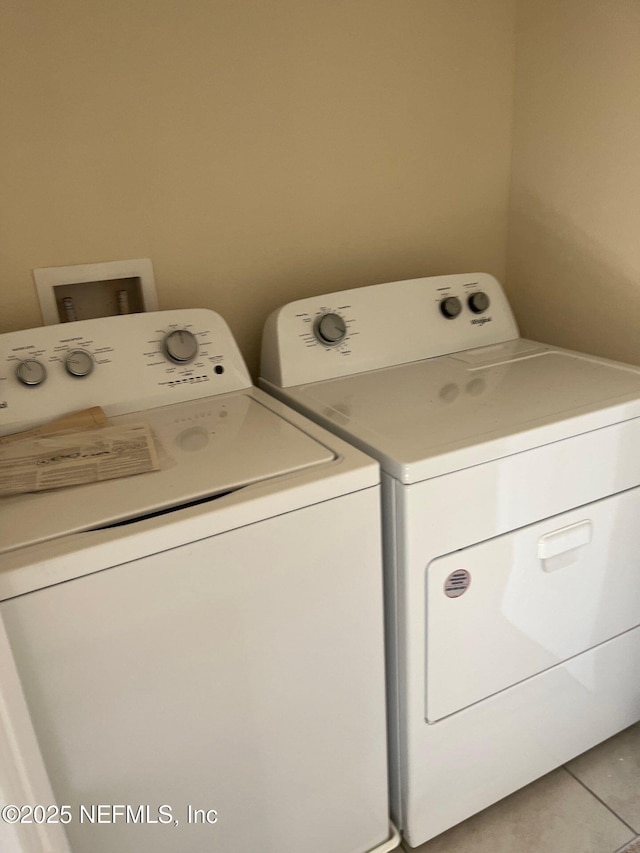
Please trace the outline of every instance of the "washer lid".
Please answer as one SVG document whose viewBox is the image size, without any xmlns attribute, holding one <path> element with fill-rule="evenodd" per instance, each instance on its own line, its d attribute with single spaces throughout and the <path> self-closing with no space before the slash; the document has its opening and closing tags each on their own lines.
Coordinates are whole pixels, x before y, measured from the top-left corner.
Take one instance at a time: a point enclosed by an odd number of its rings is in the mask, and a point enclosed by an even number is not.
<svg viewBox="0 0 640 853">
<path fill-rule="evenodd" d="M 161 470 L 80 486 L 0 498 L 0 553 L 77 532 L 106 526 L 223 495 L 254 483 L 329 462 L 336 457 L 332 451 L 266 407 L 250 391 L 217 396 L 112 418 L 112 424 L 148 423 L 158 440 Z"/>
<path fill-rule="evenodd" d="M 640 415 L 640 369 L 523 340 L 511 342 L 343 378 L 306 385 L 287 391 L 309 412 L 326 420 L 336 431 L 379 460 L 383 469 L 402 482 L 412 483 L 496 459 Z"/>
</svg>

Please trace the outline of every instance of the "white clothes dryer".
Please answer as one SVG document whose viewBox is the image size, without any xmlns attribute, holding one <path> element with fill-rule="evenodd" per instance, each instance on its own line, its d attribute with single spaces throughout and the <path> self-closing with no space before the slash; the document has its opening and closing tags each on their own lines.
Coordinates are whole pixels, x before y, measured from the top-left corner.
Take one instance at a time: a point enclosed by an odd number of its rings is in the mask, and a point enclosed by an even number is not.
<svg viewBox="0 0 640 853">
<path fill-rule="evenodd" d="M 408 844 L 418 845 L 640 719 L 640 459 L 640 371 L 636 368 L 522 339 L 499 283 L 486 273 L 425 278 L 360 288 L 296 301 L 276 311 L 266 322 L 262 355 L 262 387 L 379 460 L 383 469 L 382 503 L 386 585 L 392 813 Z"/>
<path fill-rule="evenodd" d="M 7 850 L 108 853 L 198 853 L 214 849 L 230 853 L 359 853 L 390 850 L 387 783 L 379 465 L 254 387 L 227 325 L 209 310 L 178 310 L 69 323 L 0 335 L 0 487 L 8 493 L 0 499 L 0 659 L 3 675 L 0 690 L 0 792 Z M 100 428 L 8 443 L 7 435 L 67 413 L 100 405 L 117 433 Z M 159 470 L 95 482 L 153 452 L 138 431 L 149 427 L 158 446 Z"/>
</svg>

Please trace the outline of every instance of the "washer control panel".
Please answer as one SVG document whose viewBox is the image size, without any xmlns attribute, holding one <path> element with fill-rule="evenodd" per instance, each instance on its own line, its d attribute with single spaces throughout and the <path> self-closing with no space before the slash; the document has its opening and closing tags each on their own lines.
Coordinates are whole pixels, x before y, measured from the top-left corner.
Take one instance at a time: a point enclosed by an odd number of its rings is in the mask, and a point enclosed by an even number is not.
<svg viewBox="0 0 640 853">
<path fill-rule="evenodd" d="M 183 309 L 172 311 L 152 312 L 72 322 L 0 334 L 0 434 L 12 432 L 75 410 L 100 405 L 110 416 L 234 391 L 251 386 L 251 379 L 229 328 L 219 315 L 207 309 Z"/>
<path fill-rule="evenodd" d="M 374 285 L 291 302 L 268 317 L 263 336 L 261 375 L 266 382 L 282 388 L 439 356 L 468 349 L 500 343 L 518 338 L 518 329 L 502 288 L 493 276 L 483 273 L 440 276 Z"/>
</svg>

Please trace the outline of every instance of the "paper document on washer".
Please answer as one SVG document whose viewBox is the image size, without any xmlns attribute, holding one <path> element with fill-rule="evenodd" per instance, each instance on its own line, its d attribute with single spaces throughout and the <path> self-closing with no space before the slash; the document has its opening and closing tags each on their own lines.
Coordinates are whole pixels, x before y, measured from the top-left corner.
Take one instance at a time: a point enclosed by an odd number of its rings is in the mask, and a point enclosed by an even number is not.
<svg viewBox="0 0 640 853">
<path fill-rule="evenodd" d="M 2 436 L 0 436 L 0 447 L 33 438 L 64 432 L 75 432 L 107 426 L 111 424 L 100 406 L 95 406 L 90 408 L 70 413 L 41 425 L 27 430 Z"/>
<path fill-rule="evenodd" d="M 132 424 L 106 427 L 23 440 L 5 447 L 0 447 L 0 495 L 15 494 L 78 485 L 149 472 L 160 468 L 154 439 L 148 424 Z"/>
</svg>

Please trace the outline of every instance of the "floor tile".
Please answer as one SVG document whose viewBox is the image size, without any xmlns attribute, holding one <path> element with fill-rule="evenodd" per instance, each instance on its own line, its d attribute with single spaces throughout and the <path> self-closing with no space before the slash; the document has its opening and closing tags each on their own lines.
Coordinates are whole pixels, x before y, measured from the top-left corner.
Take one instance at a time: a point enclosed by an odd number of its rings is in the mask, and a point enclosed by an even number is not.
<svg viewBox="0 0 640 853">
<path fill-rule="evenodd" d="M 405 848 L 416 853 L 512 853 L 525 850 L 530 853 L 611 853 L 631 841 L 635 834 L 592 795 L 564 769 L 560 768 L 455 827 L 417 848 Z"/>
<path fill-rule="evenodd" d="M 640 853 L 640 838 L 636 838 L 633 842 L 629 844 L 624 846 L 621 850 L 617 851 L 617 853 Z"/>
<path fill-rule="evenodd" d="M 638 833 L 640 833 L 640 723 L 625 730 L 567 764 L 568 770 Z"/>
</svg>

